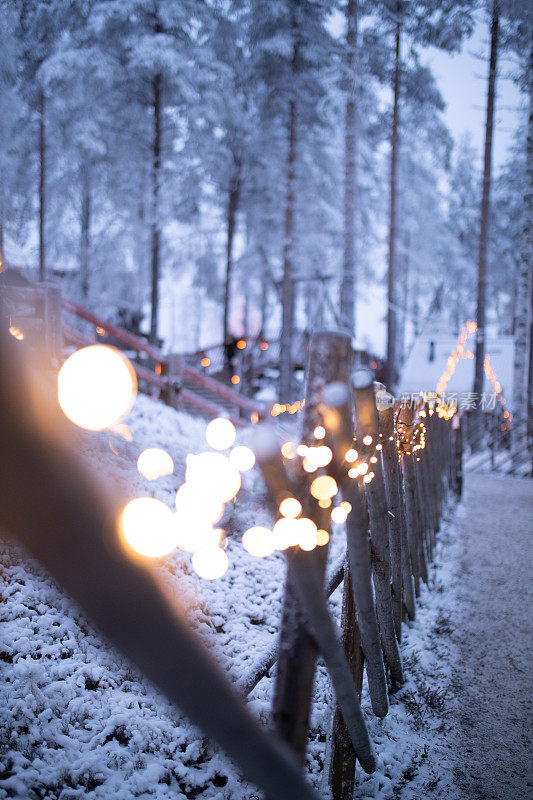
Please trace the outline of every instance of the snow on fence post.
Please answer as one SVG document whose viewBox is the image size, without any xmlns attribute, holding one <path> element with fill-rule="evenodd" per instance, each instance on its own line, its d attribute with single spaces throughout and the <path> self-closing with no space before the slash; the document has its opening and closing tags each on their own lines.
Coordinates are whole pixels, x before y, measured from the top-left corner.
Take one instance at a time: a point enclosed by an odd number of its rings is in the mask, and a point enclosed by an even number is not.
<svg viewBox="0 0 533 800">
<path fill-rule="evenodd" d="M 405 529 L 405 517 L 402 511 L 403 500 L 397 448 L 394 433 L 394 410 L 392 405 L 385 405 L 379 402 L 378 396 L 378 411 L 382 440 L 382 461 L 388 509 L 391 540 L 391 563 L 394 623 L 398 640 L 401 641 L 402 600 L 405 596 L 405 606 L 414 614 L 414 592 L 411 573 L 406 530 Z M 406 549 L 405 557 L 402 552 L 404 545 Z"/>
<path fill-rule="evenodd" d="M 418 541 L 419 515 L 418 495 L 412 450 L 413 418 L 413 406 L 409 403 L 399 405 L 397 420 L 397 425 L 399 429 L 400 447 L 402 459 L 401 464 L 402 469 L 405 506 L 407 535 L 414 582 L 415 596 L 418 597 L 420 592 L 420 567 Z"/>
<path fill-rule="evenodd" d="M 280 646 L 273 701 L 273 713 L 276 729 L 295 751 L 299 758 L 303 760 L 307 743 L 307 733 L 317 653 L 316 645 L 309 632 L 306 618 L 302 610 L 289 560 L 286 581 L 280 635 Z M 353 357 L 350 338 L 343 333 L 327 332 L 314 332 L 310 342 L 307 376 L 307 385 L 303 415 L 302 442 L 308 445 L 315 444 L 314 429 L 323 422 L 319 410 L 324 386 L 333 381 L 347 382 Z M 317 575 L 324 581 L 328 546 L 323 546 L 305 554 L 315 567 Z M 329 511 L 319 509 L 314 502 L 312 508 L 304 509 L 319 528 L 329 528 Z M 302 483 L 307 477 L 305 473 L 302 476 Z"/>
<path fill-rule="evenodd" d="M 345 456 L 353 446 L 353 404 L 349 386 L 342 383 L 333 383 L 324 388 L 322 413 L 327 437 L 326 441 L 333 453 L 330 471 L 341 490 L 343 499 L 351 504 L 352 508 L 346 523 L 347 543 L 347 555 L 341 621 L 344 648 L 351 665 L 358 691 L 361 687 L 363 663 L 361 659 L 361 648 L 364 654 L 372 706 L 377 716 L 384 717 L 388 710 L 387 688 L 381 646 L 372 590 L 370 547 L 368 535 L 368 514 L 363 491 L 356 481 L 348 476 Z M 342 715 L 335 709 L 329 745 L 330 756 L 328 780 L 334 800 L 347 800 L 353 796 L 355 773 L 355 756 Z"/>
<path fill-rule="evenodd" d="M 391 588 L 391 570 L 389 536 L 389 520 L 383 473 L 380 458 L 376 458 L 375 462 L 369 464 L 369 471 L 374 473 L 373 479 L 365 484 L 369 514 L 373 572 L 377 615 L 384 652 L 393 680 L 403 684 L 403 670 L 394 623 Z M 362 453 L 374 451 L 379 441 L 379 434 L 377 413 L 373 383 L 369 381 L 368 370 L 359 370 L 354 373 L 352 381 L 356 418 L 357 449 Z M 367 438 L 370 443 L 366 445 Z"/>
</svg>

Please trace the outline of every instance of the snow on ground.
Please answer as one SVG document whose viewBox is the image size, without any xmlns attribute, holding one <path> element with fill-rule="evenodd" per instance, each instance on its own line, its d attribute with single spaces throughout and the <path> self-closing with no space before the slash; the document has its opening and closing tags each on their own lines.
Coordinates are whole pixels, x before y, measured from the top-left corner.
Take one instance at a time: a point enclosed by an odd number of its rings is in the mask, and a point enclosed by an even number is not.
<svg viewBox="0 0 533 800">
<path fill-rule="evenodd" d="M 134 797 L 251 800 L 260 794 L 242 781 L 232 765 L 120 656 L 103 642 L 73 604 L 32 559 L 7 543 L 0 554 L 3 607 L 0 640 L 0 797 L 57 800 L 84 798 L 124 800 Z M 402 646 L 407 682 L 390 696 L 391 711 L 383 721 L 372 717 L 366 686 L 363 695 L 363 707 L 378 756 L 379 768 L 373 777 L 358 772 L 357 798 L 426 797 L 442 781 L 448 708 L 446 700 L 456 655 L 451 638 L 448 587 L 456 554 L 453 525 L 445 524 L 428 588 L 422 590 L 417 620 L 405 627 Z M 189 554 L 175 553 L 167 558 L 159 571 L 162 581 L 174 590 L 177 600 L 185 605 L 192 625 L 234 680 L 247 671 L 274 642 L 279 623 L 284 575 L 283 557 L 279 553 L 263 560 L 248 555 L 239 540 L 246 527 L 268 521 L 259 474 L 254 470 L 243 477 L 243 489 L 222 523 L 229 535 L 230 568 L 222 580 L 205 582 L 192 573 Z M 127 421 L 133 438 L 131 443 L 114 434 L 76 433 L 80 449 L 107 480 L 126 487 L 131 496 L 152 494 L 172 505 L 175 490 L 183 479 L 185 454 L 205 449 L 203 422 L 141 396 Z M 320 661 L 315 688 L 307 766 L 310 777 L 327 797 L 325 761 L 332 703 L 327 673 Z M 172 454 L 176 465 L 175 475 L 150 483 L 136 473 L 136 457 L 147 446 L 162 446 Z M 273 682 L 271 674 L 254 689 L 247 702 L 263 723 L 268 724 Z M 331 563 L 344 551 L 343 532 L 339 529 L 332 538 Z M 335 615 L 340 615 L 340 588 L 331 599 Z M 246 444 L 246 433 L 238 436 Z"/>
</svg>

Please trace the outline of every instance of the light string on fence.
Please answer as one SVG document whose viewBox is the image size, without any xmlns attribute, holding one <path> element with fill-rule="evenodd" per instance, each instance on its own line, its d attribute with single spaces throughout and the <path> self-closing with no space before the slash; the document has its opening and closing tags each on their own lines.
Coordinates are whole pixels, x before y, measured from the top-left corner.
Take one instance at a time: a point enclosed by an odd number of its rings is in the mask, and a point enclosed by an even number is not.
<svg viewBox="0 0 533 800">
<path fill-rule="evenodd" d="M 206 427 L 205 438 L 210 450 L 187 455 L 185 481 L 175 492 L 175 509 L 151 496 L 135 497 L 127 503 L 120 516 L 119 527 L 123 542 L 132 552 L 146 558 L 162 558 L 177 548 L 191 554 L 192 567 L 201 578 L 212 579 L 221 577 L 228 570 L 227 533 L 219 526 L 227 505 L 237 497 L 242 483 L 241 475 L 255 466 L 255 453 L 245 445 L 235 445 L 236 429 L 231 420 L 219 417 L 210 421 Z M 252 555 L 262 557 L 293 547 L 310 550 L 328 543 L 328 530 L 318 528 L 313 520 L 303 515 L 304 499 L 308 495 L 320 509 L 329 511 L 329 520 L 335 523 L 344 523 L 352 509 L 348 501 L 337 502 L 339 487 L 334 477 L 325 472 L 333 459 L 333 450 L 323 442 L 327 435 L 327 428 L 318 424 L 312 433 L 316 444 L 309 445 L 284 442 L 279 449 L 286 465 L 296 479 L 289 482 L 298 486 L 301 497 L 294 497 L 288 490 L 278 507 L 279 516 L 272 527 L 252 526 L 242 536 L 243 547 Z M 136 378 L 129 361 L 120 351 L 106 345 L 91 345 L 76 352 L 65 361 L 58 375 L 58 401 L 66 416 L 78 426 L 94 431 L 113 430 L 120 432 L 121 420 L 131 411 L 137 394 Z M 375 476 L 372 466 L 378 462 L 383 445 L 383 433 L 374 437 L 368 434 L 360 438 L 356 437 L 344 456 L 343 465 L 348 478 L 369 484 Z M 142 451 L 137 460 L 137 469 L 142 476 L 151 481 L 174 474 L 174 461 L 163 448 L 149 447 Z M 414 449 L 425 447 L 425 425 L 420 421 Z M 397 419 L 396 430 L 400 449 L 404 448 L 405 439 Z M 308 484 L 300 479 L 303 474 L 309 475 Z"/>
</svg>

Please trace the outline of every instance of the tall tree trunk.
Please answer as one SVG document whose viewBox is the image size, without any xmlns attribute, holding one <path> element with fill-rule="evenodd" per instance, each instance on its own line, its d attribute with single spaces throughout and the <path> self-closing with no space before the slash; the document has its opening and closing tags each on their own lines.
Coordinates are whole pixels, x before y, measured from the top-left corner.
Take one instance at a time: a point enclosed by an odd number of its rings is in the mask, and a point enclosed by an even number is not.
<svg viewBox="0 0 533 800">
<path fill-rule="evenodd" d="M 527 434 L 527 423 L 531 401 L 531 366 L 533 362 L 531 334 L 533 322 L 532 291 L 533 253 L 533 39 L 530 46 L 527 70 L 527 87 L 529 94 L 529 108 L 526 150 L 526 177 L 524 191 L 523 229 L 515 299 L 514 362 L 513 389 L 513 412 L 514 418 L 512 427 L 513 459 L 516 465 L 520 461 Z"/>
<path fill-rule="evenodd" d="M 293 391 L 293 342 L 295 307 L 294 261 L 295 186 L 295 174 L 297 141 L 296 124 L 296 101 L 293 97 L 289 103 L 288 144 L 286 189 L 284 232 L 283 267 L 282 290 L 282 324 L 280 348 L 280 370 L 279 393 L 281 402 L 291 402 Z M 293 55 L 293 66 L 296 59 L 296 46 Z"/>
<path fill-rule="evenodd" d="M 391 138 L 390 182 L 389 235 L 388 260 L 387 305 L 387 349 L 386 382 L 389 389 L 394 387 L 397 381 L 397 317 L 395 305 L 397 299 L 396 294 L 396 256 L 397 200 L 398 153 L 399 143 L 399 105 L 401 74 L 401 43 L 402 23 L 401 18 L 402 4 L 398 3 L 396 9 L 397 17 L 395 39 L 395 56 L 393 78 L 393 112 Z"/>
<path fill-rule="evenodd" d="M 226 258 L 226 268 L 223 317 L 223 339 L 225 344 L 229 343 L 232 337 L 229 320 L 231 303 L 231 285 L 233 269 L 233 247 L 236 224 L 236 219 L 240 201 L 241 171 L 240 162 L 234 158 L 234 163 L 229 185 L 226 225 L 227 229 Z M 229 350 L 225 347 L 225 366 L 229 372 L 230 367 Z"/>
<path fill-rule="evenodd" d="M 46 197 L 46 122 L 45 115 L 46 111 L 45 94 L 42 88 L 39 95 L 39 281 L 44 282 L 46 278 L 46 252 L 45 229 Z"/>
<path fill-rule="evenodd" d="M 356 84 L 355 74 L 358 18 L 358 0 L 348 0 L 346 7 L 346 61 L 345 147 L 344 222 L 344 238 L 343 267 L 340 291 L 340 310 L 341 324 L 353 337 L 356 333 L 355 306 L 356 256 L 355 250 L 356 200 Z"/>
<path fill-rule="evenodd" d="M 159 288 L 160 266 L 160 229 L 159 206 L 161 155 L 161 74 L 156 74 L 152 80 L 153 104 L 153 131 L 152 154 L 152 193 L 151 246 L 151 313 L 150 338 L 153 343 L 157 342 L 158 334 Z"/>
<path fill-rule="evenodd" d="M 89 292 L 89 260 L 90 238 L 91 204 L 90 175 L 90 168 L 86 157 L 82 156 L 80 167 L 81 200 L 80 219 L 80 268 L 81 288 L 82 298 L 87 299 Z"/>
<path fill-rule="evenodd" d="M 475 370 L 473 391 L 477 397 L 477 407 L 473 416 L 472 437 L 471 444 L 473 449 L 478 449 L 482 446 L 483 423 L 483 413 L 480 402 L 484 381 L 486 293 L 486 273 L 491 180 L 492 172 L 492 150 L 494 119 L 495 92 L 499 30 L 499 17 L 498 0 L 494 0 L 492 12 L 490 53 L 485 132 L 484 163 L 480 218 L 480 226 L 478 258 L 477 308 L 476 319 L 477 324 L 475 356 Z"/>
</svg>

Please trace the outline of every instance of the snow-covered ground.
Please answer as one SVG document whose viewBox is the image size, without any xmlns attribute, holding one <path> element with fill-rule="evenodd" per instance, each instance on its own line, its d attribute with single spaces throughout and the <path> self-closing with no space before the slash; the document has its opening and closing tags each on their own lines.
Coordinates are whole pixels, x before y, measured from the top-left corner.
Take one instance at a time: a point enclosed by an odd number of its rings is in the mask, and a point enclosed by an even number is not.
<svg viewBox="0 0 533 800">
<path fill-rule="evenodd" d="M 90 798 L 124 800 L 135 797 L 251 800 L 259 797 L 258 791 L 243 782 L 230 763 L 126 662 L 101 640 L 90 624 L 35 561 L 7 543 L 0 553 L 2 608 L 0 644 L 0 798 L 58 799 Z M 454 575 L 460 548 L 452 522 L 444 523 L 429 586 L 422 591 L 416 621 L 405 627 L 402 648 L 407 682 L 390 697 L 390 714 L 381 721 L 372 716 L 365 686 L 362 703 L 378 757 L 378 770 L 370 777 L 358 771 L 357 798 L 430 798 L 446 781 L 450 756 L 446 740 L 451 729 L 451 684 L 458 653 L 452 636 L 456 586 Z M 229 536 L 230 568 L 223 578 L 209 583 L 193 573 L 189 555 L 179 552 L 168 557 L 158 573 L 186 609 L 192 624 L 233 680 L 244 674 L 274 642 L 279 623 L 284 574 L 283 556 L 278 553 L 266 559 L 254 558 L 243 549 L 239 537 L 248 526 L 268 521 L 259 474 L 256 469 L 243 477 L 243 489 L 222 523 Z M 130 442 L 115 434 L 76 433 L 81 448 L 95 468 L 128 489 L 131 496 L 152 494 L 172 506 L 176 489 L 183 479 L 185 454 L 204 449 L 204 423 L 141 396 L 127 421 L 133 438 Z M 323 664 L 318 664 L 307 761 L 309 777 L 326 797 L 326 752 L 332 702 L 329 683 Z M 136 457 L 147 446 L 162 446 L 170 452 L 176 464 L 175 475 L 150 483 L 136 473 Z M 254 713 L 268 726 L 273 683 L 272 674 L 261 681 L 247 700 Z M 345 549 L 340 526 L 332 538 L 331 563 Z M 340 589 L 331 598 L 335 615 L 340 613 Z"/>
</svg>

